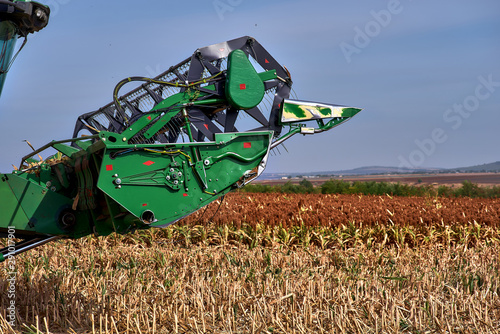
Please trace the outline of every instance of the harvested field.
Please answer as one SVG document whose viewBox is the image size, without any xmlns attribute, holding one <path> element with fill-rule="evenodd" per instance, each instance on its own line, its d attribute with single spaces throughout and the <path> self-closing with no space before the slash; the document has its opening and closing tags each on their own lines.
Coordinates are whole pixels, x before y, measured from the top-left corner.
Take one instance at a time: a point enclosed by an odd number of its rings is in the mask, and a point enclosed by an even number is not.
<svg viewBox="0 0 500 334">
<path fill-rule="evenodd" d="M 477 223 L 487 226 L 497 226 L 500 215 L 500 199 L 443 198 L 437 197 L 396 197 L 388 196 L 317 194 L 284 194 L 262 193 L 231 193 L 223 202 L 220 208 L 220 214 L 215 215 L 212 221 L 217 224 L 237 224 L 245 223 L 253 226 L 260 223 L 269 226 L 282 226 L 286 228 L 300 225 L 332 227 L 354 223 L 361 226 L 370 227 L 381 225 L 388 225 L 408 226 L 418 229 L 426 229 L 430 226 L 465 226 Z M 201 211 L 185 219 L 185 223 L 195 224 L 200 218 Z M 212 205 L 206 214 L 207 218 L 213 215 L 218 206 Z"/>
<path fill-rule="evenodd" d="M 14 329 L 0 319 L 2 332 L 101 333 L 391 333 L 399 332 L 414 333 L 496 333 L 500 331 L 500 200 L 423 198 L 400 198 L 385 196 L 261 194 L 235 193 L 227 196 L 220 206 L 216 203 L 168 229 L 144 231 L 125 236 L 93 237 L 55 242 L 17 257 L 16 292 L 17 321 Z M 0 289 L 7 290 L 7 270 L 0 270 Z M 8 300 L 5 294 L 0 294 L 3 319 Z"/>
</svg>

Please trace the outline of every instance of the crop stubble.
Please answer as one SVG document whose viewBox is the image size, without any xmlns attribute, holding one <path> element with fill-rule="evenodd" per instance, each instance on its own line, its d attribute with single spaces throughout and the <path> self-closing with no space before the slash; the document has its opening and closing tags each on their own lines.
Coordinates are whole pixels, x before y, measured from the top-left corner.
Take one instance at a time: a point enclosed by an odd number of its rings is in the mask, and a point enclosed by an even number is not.
<svg viewBox="0 0 500 334">
<path fill-rule="evenodd" d="M 219 209 L 217 203 L 169 229 L 138 232 L 127 236 L 91 237 L 73 241 L 61 241 L 20 255 L 17 261 L 16 302 L 18 318 L 14 332 L 39 329 L 44 332 L 141 332 L 312 333 L 324 332 L 355 333 L 434 332 L 495 333 L 500 330 L 499 200 L 423 198 L 400 198 L 383 196 L 260 194 L 234 193 L 224 200 Z M 6 271 L 0 271 L 0 290 L 6 291 Z M 2 310 L 8 301 L 6 294 L 0 294 Z M 11 332 L 4 320 L 0 327 L 5 332 Z"/>
</svg>

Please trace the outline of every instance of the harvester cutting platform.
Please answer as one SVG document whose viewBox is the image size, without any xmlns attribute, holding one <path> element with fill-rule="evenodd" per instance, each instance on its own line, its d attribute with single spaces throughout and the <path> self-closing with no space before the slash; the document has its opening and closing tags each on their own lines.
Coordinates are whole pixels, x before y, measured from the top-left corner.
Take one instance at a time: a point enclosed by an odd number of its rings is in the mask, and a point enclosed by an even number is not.
<svg viewBox="0 0 500 334">
<path fill-rule="evenodd" d="M 16 245 L 16 254 L 59 238 L 77 238 L 91 234 L 127 233 L 139 229 L 167 226 L 211 203 L 230 191 L 241 187 L 258 177 L 264 170 L 271 150 L 296 134 L 314 134 L 328 130 L 348 120 L 359 112 L 357 108 L 293 100 L 289 99 L 292 83 L 289 72 L 283 67 L 252 37 L 241 38 L 197 49 L 193 55 L 155 78 L 131 77 L 120 81 L 113 92 L 113 101 L 104 107 L 78 117 L 72 138 L 52 142 L 22 158 L 18 169 L 9 174 L 0 174 L 0 237 L 7 237 L 9 227 L 13 227 L 16 237 L 25 240 Z M 140 82 L 138 87 L 123 95 L 118 94 L 123 86 L 131 82 Z M 57 153 L 43 160 L 39 154 L 50 148 L 55 149 Z M 0 251 L 0 260 L 4 259 L 8 252 L 7 248 Z"/>
</svg>

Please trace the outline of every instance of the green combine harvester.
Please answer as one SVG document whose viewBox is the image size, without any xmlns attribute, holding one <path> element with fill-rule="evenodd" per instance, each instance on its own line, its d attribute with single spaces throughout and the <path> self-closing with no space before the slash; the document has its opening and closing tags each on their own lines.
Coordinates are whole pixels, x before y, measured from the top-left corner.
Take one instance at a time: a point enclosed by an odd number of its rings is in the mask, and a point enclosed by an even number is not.
<svg viewBox="0 0 500 334">
<path fill-rule="evenodd" d="M 49 7 L 33 1 L 20 0 L 16 1 L 4 0 L 0 0 L 0 95 L 5 81 L 6 75 L 19 51 L 23 48 L 27 41 L 28 35 L 42 29 L 47 25 L 50 13 Z M 25 39 L 18 51 L 14 55 L 15 43 L 20 36 Z"/>
<path fill-rule="evenodd" d="M 256 179 L 264 170 L 271 151 L 295 134 L 313 134 L 326 131 L 348 120 L 361 110 L 357 108 L 288 99 L 293 84 L 289 73 L 253 37 L 242 37 L 233 40 L 197 49 L 193 55 L 154 78 L 136 77 L 127 78 L 118 83 L 113 93 L 113 101 L 100 109 L 78 116 L 72 138 L 51 142 L 21 159 L 18 169 L 9 174 L 0 174 L 0 237 L 14 236 L 23 240 L 12 247 L 0 250 L 0 260 L 59 238 L 78 238 L 91 234 L 102 236 L 115 232 L 123 234 L 139 229 L 167 226 L 191 214 L 228 193 L 243 186 Z M 118 94 L 122 87 L 132 82 L 138 83 L 135 89 L 123 95 Z M 47 149 L 55 149 L 57 153 L 43 159 L 40 154 Z"/>
</svg>

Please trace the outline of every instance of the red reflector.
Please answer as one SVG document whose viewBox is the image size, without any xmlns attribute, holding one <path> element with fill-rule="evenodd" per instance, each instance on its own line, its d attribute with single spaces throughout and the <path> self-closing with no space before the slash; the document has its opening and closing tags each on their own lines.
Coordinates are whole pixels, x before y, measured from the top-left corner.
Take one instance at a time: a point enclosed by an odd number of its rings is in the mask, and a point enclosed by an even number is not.
<svg viewBox="0 0 500 334">
<path fill-rule="evenodd" d="M 246 84 L 242 83 L 244 84 L 240 84 L 240 90 L 245 90 L 246 88 Z"/>
<path fill-rule="evenodd" d="M 186 197 L 189 195 L 187 193 L 183 193 L 183 196 Z"/>
<path fill-rule="evenodd" d="M 142 206 L 144 207 L 148 205 L 147 203 L 143 203 Z"/>
<path fill-rule="evenodd" d="M 113 169 L 113 165 L 106 165 L 106 171 L 112 171 Z"/>
<path fill-rule="evenodd" d="M 251 142 L 244 142 L 244 143 L 243 147 L 246 148 L 251 148 Z"/>
<path fill-rule="evenodd" d="M 269 63 L 270 62 L 266 59 L 265 58 L 265 63 Z"/>
<path fill-rule="evenodd" d="M 205 127 L 208 131 L 208 124 L 204 124 Z"/>
<path fill-rule="evenodd" d="M 149 160 L 143 163 L 144 165 L 149 166 L 153 164 L 154 164 L 154 162 Z"/>
<path fill-rule="evenodd" d="M 151 116 L 148 116 L 147 119 L 150 120 L 151 120 Z"/>
</svg>

